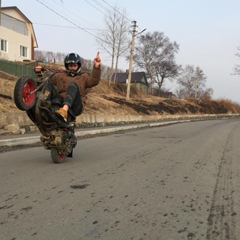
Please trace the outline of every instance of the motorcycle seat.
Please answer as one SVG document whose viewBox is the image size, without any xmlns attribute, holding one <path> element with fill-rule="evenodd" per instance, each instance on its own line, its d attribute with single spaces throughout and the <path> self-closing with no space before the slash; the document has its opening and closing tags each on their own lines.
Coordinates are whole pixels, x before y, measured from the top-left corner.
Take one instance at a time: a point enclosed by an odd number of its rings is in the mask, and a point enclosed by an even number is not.
<svg viewBox="0 0 240 240">
<path fill-rule="evenodd" d="M 54 104 L 62 106 L 63 102 L 63 99 L 56 97 L 57 98 L 53 98 L 51 101 L 52 104 Z"/>
</svg>

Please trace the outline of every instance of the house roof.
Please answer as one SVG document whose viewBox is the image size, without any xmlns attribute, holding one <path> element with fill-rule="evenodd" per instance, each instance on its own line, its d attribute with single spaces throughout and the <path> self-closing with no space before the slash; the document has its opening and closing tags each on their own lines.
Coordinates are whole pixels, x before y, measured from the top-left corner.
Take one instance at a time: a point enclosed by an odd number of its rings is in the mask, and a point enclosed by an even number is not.
<svg viewBox="0 0 240 240">
<path fill-rule="evenodd" d="M 34 30 L 32 23 L 16 6 L 10 6 L 8 7 L 1 7 L 1 12 L 5 14 L 14 18 L 17 18 L 13 16 L 12 16 L 10 11 L 13 10 L 19 14 L 25 21 L 28 25 L 30 31 L 33 39 L 33 45 L 36 49 L 38 46 Z"/>
<path fill-rule="evenodd" d="M 131 83 L 138 83 L 146 85 L 148 85 L 148 84 L 145 72 L 132 72 L 131 77 Z M 121 83 L 126 83 L 128 77 L 128 73 L 124 72 L 125 73 L 116 73 L 116 82 Z M 111 80 L 112 81 L 114 81 L 115 75 L 114 73 Z"/>
</svg>

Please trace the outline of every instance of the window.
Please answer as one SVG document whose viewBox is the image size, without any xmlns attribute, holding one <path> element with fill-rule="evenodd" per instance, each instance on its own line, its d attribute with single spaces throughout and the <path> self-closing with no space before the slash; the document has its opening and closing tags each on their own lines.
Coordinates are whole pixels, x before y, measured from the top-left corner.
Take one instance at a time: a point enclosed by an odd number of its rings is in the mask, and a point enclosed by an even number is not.
<svg viewBox="0 0 240 240">
<path fill-rule="evenodd" d="M 28 29 L 26 23 L 14 18 L 3 13 L 1 13 L 0 16 L 1 26 L 2 26 L 9 29 L 19 33 L 27 36 L 29 34 Z"/>
<path fill-rule="evenodd" d="M 24 46 L 20 45 L 20 56 L 23 57 L 27 57 L 28 55 L 28 48 Z"/>
<path fill-rule="evenodd" d="M 0 46 L 0 51 L 8 52 L 7 51 L 7 41 L 3 39 L 1 39 Z"/>
</svg>

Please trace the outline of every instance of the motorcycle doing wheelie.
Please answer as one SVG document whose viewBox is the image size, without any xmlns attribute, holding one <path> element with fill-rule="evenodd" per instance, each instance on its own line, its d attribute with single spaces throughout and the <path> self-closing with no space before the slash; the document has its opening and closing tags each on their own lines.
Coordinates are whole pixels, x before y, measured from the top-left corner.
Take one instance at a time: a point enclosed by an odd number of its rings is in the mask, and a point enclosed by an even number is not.
<svg viewBox="0 0 240 240">
<path fill-rule="evenodd" d="M 39 66 L 34 68 L 36 75 L 35 79 L 31 77 L 25 76 L 18 79 L 15 86 L 14 91 L 14 101 L 16 106 L 21 110 L 26 112 L 28 116 L 32 121 L 38 128 L 42 135 L 40 138 L 42 144 L 45 149 L 49 149 L 51 152 L 51 158 L 54 163 L 60 163 L 64 162 L 67 157 L 73 157 L 73 149 L 77 144 L 77 139 L 74 133 L 75 121 L 76 118 L 70 108 L 68 118 L 66 122 L 55 115 L 55 111 L 60 108 L 63 104 L 61 99 L 56 97 L 50 101 L 47 98 L 44 94 L 49 80 L 55 73 L 61 70 L 55 70 L 44 68 Z"/>
</svg>

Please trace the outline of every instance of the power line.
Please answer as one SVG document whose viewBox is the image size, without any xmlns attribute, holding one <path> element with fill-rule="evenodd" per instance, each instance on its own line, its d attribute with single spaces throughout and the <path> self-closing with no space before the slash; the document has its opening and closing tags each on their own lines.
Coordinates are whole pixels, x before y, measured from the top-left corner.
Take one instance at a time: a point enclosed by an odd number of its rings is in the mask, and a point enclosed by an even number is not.
<svg viewBox="0 0 240 240">
<path fill-rule="evenodd" d="M 93 0 L 95 3 L 106 11 L 109 12 L 109 9 L 100 3 L 96 0 Z"/>
<path fill-rule="evenodd" d="M 62 28 L 66 28 L 79 29 L 78 27 L 67 26 L 59 25 L 49 24 L 39 23 L 35 23 L 33 24 L 40 25 L 49 26 Z M 82 29 L 94 31 L 98 31 L 99 29 L 84 28 Z"/>
<path fill-rule="evenodd" d="M 62 4 L 61 4 L 55 0 L 51 0 L 54 2 L 63 8 L 64 8 L 65 12 L 66 10 L 71 14 L 72 14 L 78 18 L 79 19 L 80 19 L 90 25 L 94 27 L 96 26 L 94 26 L 83 18 L 82 18 L 78 15 L 71 11 L 65 7 L 63 7 L 63 2 L 62 0 L 61 2 Z"/>
<path fill-rule="evenodd" d="M 99 37 L 95 35 L 83 28 L 71 21 L 65 17 L 54 10 L 45 4 L 41 1 L 39 0 L 35 0 L 37 1 L 41 4 L 47 8 L 51 11 L 53 12 L 64 19 L 78 28 L 82 30 L 92 36 L 96 38 L 97 38 L 101 39 Z"/>
<path fill-rule="evenodd" d="M 117 10 L 119 9 L 117 9 L 111 5 L 105 0 L 102 0 L 104 3 L 110 7 L 119 14 L 125 18 L 132 23 L 136 20 L 132 20 L 130 19 L 125 15 L 119 11 Z M 136 28 L 140 29 L 139 26 L 136 26 Z"/>
<path fill-rule="evenodd" d="M 132 22 L 134 21 L 130 19 L 125 15 L 116 9 L 117 8 L 112 6 L 104 0 L 102 0 L 105 4 L 105 5 L 109 6 L 107 7 L 106 7 L 99 2 L 97 1 L 99 0 L 93 0 L 99 7 L 106 11 L 110 12 L 110 10 L 108 7 L 109 7 L 120 15 L 128 20 L 128 21 Z M 93 7 L 106 16 L 107 16 L 106 13 L 103 12 L 98 8 L 87 0 L 85 0 L 87 3 Z"/>
<path fill-rule="evenodd" d="M 105 13 L 103 12 L 98 8 L 91 3 L 87 0 L 85 0 L 87 3 L 96 9 L 100 12 L 105 15 Z"/>
<path fill-rule="evenodd" d="M 104 3 L 114 11 L 116 12 L 124 18 L 131 22 L 132 24 L 134 21 L 130 19 L 125 15 L 119 11 L 118 10 L 116 7 L 114 7 L 107 2 L 106 0 L 102 0 Z M 110 12 L 110 9 L 106 7 L 97 1 L 100 1 L 98 0 L 93 0 L 96 4 L 106 11 Z M 107 15 L 94 5 L 87 0 L 85 0 L 87 3 L 96 9 L 100 12 L 104 14 L 107 18 L 108 17 Z M 136 28 L 139 28 L 137 25 Z"/>
<path fill-rule="evenodd" d="M 105 4 L 112 8 L 114 11 L 118 12 L 118 14 L 119 14 L 125 18 L 129 21 L 131 22 L 134 21 L 130 19 L 126 16 L 120 12 L 114 7 L 112 6 L 104 0 L 102 0 Z"/>
<path fill-rule="evenodd" d="M 34 25 L 40 25 L 54 27 L 64 28 L 79 29 L 79 27 L 65 26 L 61 25 L 51 24 L 41 23 L 33 22 Z M 94 31 L 106 31 L 108 30 L 93 28 L 82 28 L 82 29 Z M 15 21 L 15 19 L 13 18 L 5 17 L 1 17 L 2 20 L 9 21 Z"/>
</svg>

